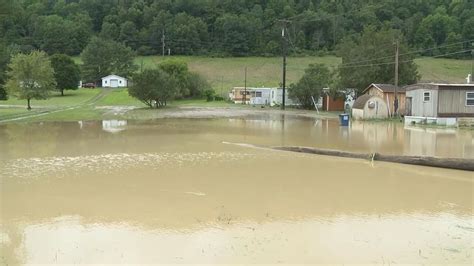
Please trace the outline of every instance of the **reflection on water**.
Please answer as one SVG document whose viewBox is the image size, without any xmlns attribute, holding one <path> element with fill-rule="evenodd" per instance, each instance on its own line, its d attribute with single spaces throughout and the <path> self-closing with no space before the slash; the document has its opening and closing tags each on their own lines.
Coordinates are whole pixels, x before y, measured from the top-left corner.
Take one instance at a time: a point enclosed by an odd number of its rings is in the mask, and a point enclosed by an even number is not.
<svg viewBox="0 0 474 266">
<path fill-rule="evenodd" d="M 472 260 L 474 229 L 472 218 L 473 177 L 471 172 L 458 171 L 329 157 L 289 153 L 224 144 L 224 141 L 265 145 L 299 145 L 404 154 L 420 154 L 472 158 L 472 131 L 405 129 L 397 125 L 378 124 L 355 124 L 349 129 L 341 128 L 333 121 L 287 119 L 284 123 L 270 120 L 162 120 L 122 125 L 125 130 L 111 134 L 103 130 L 102 122 L 0 125 L 0 165 L 2 226 L 0 230 L 2 254 L 0 264 L 145 263 L 452 263 L 469 264 Z"/>
<path fill-rule="evenodd" d="M 376 152 L 387 154 L 420 155 L 445 157 L 474 158 L 474 130 L 439 129 L 405 127 L 400 123 L 379 123 L 355 122 L 348 128 L 339 126 L 338 121 L 333 120 L 299 119 L 285 119 L 283 115 L 279 120 L 265 119 L 217 119 L 199 120 L 183 119 L 179 120 L 167 119 L 150 122 L 134 122 L 117 120 L 95 121 L 83 121 L 78 123 L 10 124 L 0 125 L 0 147 L 2 151 L 0 158 L 40 157 L 60 155 L 67 156 L 76 156 L 86 154 L 95 154 L 137 151 L 139 153 L 144 151 L 155 152 L 158 145 L 163 150 L 173 151 L 177 148 L 181 150 L 192 150 L 192 146 L 197 142 L 204 141 L 209 143 L 208 151 L 223 141 L 273 146 L 295 145 L 365 152 Z M 120 133 L 109 137 L 109 132 Z M 178 140 L 182 145 L 176 145 Z"/>
<path fill-rule="evenodd" d="M 125 130 L 125 129 L 127 125 L 127 121 L 123 120 L 103 120 L 102 123 L 102 129 L 107 132 L 114 133 L 116 133 Z"/>
</svg>

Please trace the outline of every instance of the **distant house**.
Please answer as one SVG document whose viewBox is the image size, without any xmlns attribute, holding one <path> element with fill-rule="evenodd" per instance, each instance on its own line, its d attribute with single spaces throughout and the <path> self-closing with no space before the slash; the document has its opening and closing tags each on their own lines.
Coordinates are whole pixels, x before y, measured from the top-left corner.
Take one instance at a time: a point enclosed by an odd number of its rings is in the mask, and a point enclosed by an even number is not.
<svg viewBox="0 0 474 266">
<path fill-rule="evenodd" d="M 127 87 L 128 85 L 128 81 L 126 78 L 115 75 L 109 75 L 107 76 L 102 78 L 102 87 L 107 88 L 118 88 Z"/>
<path fill-rule="evenodd" d="M 280 105 L 282 104 L 283 94 L 283 90 L 280 88 L 258 88 L 250 87 L 246 88 L 242 87 L 234 87 L 229 94 L 229 99 L 235 103 L 240 104 L 244 103 L 254 105 L 270 105 L 268 106 Z M 290 106 L 295 104 L 289 97 L 289 91 L 287 88 L 285 98 L 285 105 Z"/>
<path fill-rule="evenodd" d="M 405 115 L 405 89 L 389 84 L 370 84 L 363 92 L 363 94 L 366 94 L 380 97 L 384 100 L 389 108 L 389 115 L 394 115 L 394 107 L 395 91 L 397 91 L 398 101 L 398 114 Z"/>
<path fill-rule="evenodd" d="M 425 84 L 417 84 L 406 86 L 407 106 L 409 106 L 405 120 L 406 124 L 413 123 L 424 122 L 442 125 L 457 125 L 460 118 L 472 118 L 474 121 L 474 84 L 452 84 L 429 83 Z"/>
<path fill-rule="evenodd" d="M 388 111 L 388 107 L 386 103 L 383 99 L 378 96 L 374 95 L 364 94 L 356 99 L 352 107 L 352 117 L 357 120 L 362 119 L 381 119 L 388 118 L 389 114 Z"/>
<path fill-rule="evenodd" d="M 250 93 L 251 89 L 250 88 L 238 87 L 233 87 L 229 94 L 229 99 L 235 103 L 236 104 L 243 104 L 245 101 L 245 104 L 250 104 Z"/>
</svg>

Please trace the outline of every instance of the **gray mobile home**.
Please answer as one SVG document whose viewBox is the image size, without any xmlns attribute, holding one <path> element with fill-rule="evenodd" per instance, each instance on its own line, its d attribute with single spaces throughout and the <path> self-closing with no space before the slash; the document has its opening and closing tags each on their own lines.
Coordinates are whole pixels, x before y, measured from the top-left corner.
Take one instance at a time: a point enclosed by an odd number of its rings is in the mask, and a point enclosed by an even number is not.
<svg viewBox="0 0 474 266">
<path fill-rule="evenodd" d="M 405 123 L 429 122 L 444 125 L 456 125 L 460 118 L 470 117 L 474 118 L 474 84 L 450 84 L 430 83 L 428 84 L 417 84 L 406 86 L 406 114 Z"/>
</svg>

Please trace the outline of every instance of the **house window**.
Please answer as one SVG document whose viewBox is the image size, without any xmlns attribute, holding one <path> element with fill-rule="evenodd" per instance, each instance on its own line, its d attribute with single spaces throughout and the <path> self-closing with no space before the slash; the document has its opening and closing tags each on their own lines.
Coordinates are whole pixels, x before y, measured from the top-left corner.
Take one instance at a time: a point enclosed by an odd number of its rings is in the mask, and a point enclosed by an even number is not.
<svg viewBox="0 0 474 266">
<path fill-rule="evenodd" d="M 474 106 L 474 92 L 466 92 L 466 106 Z"/>
<path fill-rule="evenodd" d="M 423 102 L 430 102 L 431 100 L 431 92 L 427 91 L 429 92 L 424 92 L 423 95 Z"/>
<path fill-rule="evenodd" d="M 122 81 L 119 81 L 120 84 L 122 84 Z"/>
<path fill-rule="evenodd" d="M 257 91 L 256 93 L 256 97 L 262 97 L 262 92 Z"/>
</svg>

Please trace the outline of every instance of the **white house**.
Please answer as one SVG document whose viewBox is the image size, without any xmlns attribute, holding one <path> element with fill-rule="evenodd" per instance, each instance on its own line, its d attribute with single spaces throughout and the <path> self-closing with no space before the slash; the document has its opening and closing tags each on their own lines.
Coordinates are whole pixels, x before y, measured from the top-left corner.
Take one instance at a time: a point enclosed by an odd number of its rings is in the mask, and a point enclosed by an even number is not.
<svg viewBox="0 0 474 266">
<path fill-rule="evenodd" d="M 114 88 L 127 87 L 128 85 L 128 80 L 125 78 L 115 75 L 109 75 L 107 76 L 102 78 L 102 87 L 109 88 Z"/>
</svg>

